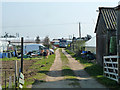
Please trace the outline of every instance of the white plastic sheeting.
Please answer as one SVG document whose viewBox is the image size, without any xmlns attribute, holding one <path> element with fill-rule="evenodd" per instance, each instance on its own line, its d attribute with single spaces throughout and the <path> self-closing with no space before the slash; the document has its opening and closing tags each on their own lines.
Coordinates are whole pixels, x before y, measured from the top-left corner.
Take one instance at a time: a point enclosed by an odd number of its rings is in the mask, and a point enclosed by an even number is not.
<svg viewBox="0 0 120 90">
<path fill-rule="evenodd" d="M 90 40 L 85 43 L 85 49 L 86 51 L 90 51 L 95 54 L 96 54 L 96 37 L 94 35 L 94 37 L 90 39 Z"/>
<path fill-rule="evenodd" d="M 87 46 L 92 47 L 96 47 L 96 37 L 95 36 L 93 37 L 88 41 L 85 43 L 85 47 L 86 46 L 89 47 Z"/>
<path fill-rule="evenodd" d="M 7 41 L 0 41 L 0 52 L 3 52 L 4 49 L 6 52 L 8 43 Z"/>
</svg>

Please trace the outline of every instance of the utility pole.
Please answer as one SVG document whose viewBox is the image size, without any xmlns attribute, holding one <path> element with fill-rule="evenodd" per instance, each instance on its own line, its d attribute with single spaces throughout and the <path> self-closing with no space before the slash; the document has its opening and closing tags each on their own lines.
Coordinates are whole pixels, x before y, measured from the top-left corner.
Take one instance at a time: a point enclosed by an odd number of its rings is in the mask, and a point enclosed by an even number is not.
<svg viewBox="0 0 120 90">
<path fill-rule="evenodd" d="M 81 25 L 79 21 L 79 36 L 81 39 Z"/>
<path fill-rule="evenodd" d="M 74 51 L 74 33 L 73 36 L 73 40 L 72 38 L 73 46 L 73 53 Z"/>
<path fill-rule="evenodd" d="M 21 37 L 21 71 L 23 74 L 23 37 Z"/>
</svg>

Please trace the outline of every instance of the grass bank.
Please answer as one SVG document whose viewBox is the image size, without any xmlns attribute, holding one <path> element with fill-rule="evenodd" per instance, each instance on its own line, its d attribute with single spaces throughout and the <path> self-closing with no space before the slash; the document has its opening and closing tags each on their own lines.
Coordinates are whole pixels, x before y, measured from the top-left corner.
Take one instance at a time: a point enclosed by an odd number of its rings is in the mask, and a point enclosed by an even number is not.
<svg viewBox="0 0 120 90">
<path fill-rule="evenodd" d="M 88 60 L 83 59 L 79 56 L 77 56 L 74 52 L 73 54 L 70 50 L 66 49 L 67 54 L 68 53 L 74 58 L 82 64 L 84 65 L 84 68 L 87 73 L 91 76 L 95 78 L 98 82 L 104 85 L 109 88 L 119 88 L 120 90 L 120 87 L 118 83 L 117 82 L 107 78 L 103 76 L 103 68 L 99 65 L 95 63 L 91 62 L 86 61 Z"/>
</svg>

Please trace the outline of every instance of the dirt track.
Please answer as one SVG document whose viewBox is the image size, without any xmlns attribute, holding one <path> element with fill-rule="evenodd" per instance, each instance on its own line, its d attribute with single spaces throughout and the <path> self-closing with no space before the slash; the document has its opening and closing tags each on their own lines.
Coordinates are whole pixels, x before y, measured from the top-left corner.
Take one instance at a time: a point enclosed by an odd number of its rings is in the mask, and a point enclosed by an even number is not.
<svg viewBox="0 0 120 90">
<path fill-rule="evenodd" d="M 79 78 L 79 81 L 81 88 L 105 88 L 105 86 L 104 86 L 99 83 L 94 79 L 88 75 L 84 69 L 83 65 L 81 64 L 73 58 L 66 52 L 64 51 L 66 50 L 62 49 L 62 52 L 65 54 L 69 61 L 69 65 L 70 67 L 74 72 L 77 78 L 78 80 Z"/>
<path fill-rule="evenodd" d="M 56 55 L 55 61 L 54 62 L 50 69 L 49 73 L 48 73 L 46 78 L 46 82 L 40 83 L 38 83 L 32 86 L 32 88 L 105 88 L 104 86 L 100 84 L 94 79 L 87 74 L 84 70 L 83 66 L 69 55 L 69 54 L 66 53 L 64 49 L 62 49 L 62 51 L 67 57 L 69 61 L 69 67 L 74 71 L 74 75 L 75 74 L 77 79 L 78 79 L 77 81 L 69 80 L 64 79 L 64 78 L 61 74 L 62 66 L 62 62 L 60 56 L 59 49 L 57 49 L 55 53 Z M 80 84 L 77 86 L 76 84 L 75 86 L 70 84 L 74 83 L 76 82 Z"/>
<path fill-rule="evenodd" d="M 68 84 L 73 82 L 74 81 L 64 80 L 64 78 L 61 73 L 62 67 L 62 62 L 60 56 L 59 49 L 57 49 L 55 53 L 56 55 L 55 60 L 53 64 L 50 69 L 49 73 L 48 73 L 46 78 L 46 82 L 42 83 L 38 83 L 32 86 L 32 88 L 73 88 L 73 86 L 71 86 Z"/>
</svg>

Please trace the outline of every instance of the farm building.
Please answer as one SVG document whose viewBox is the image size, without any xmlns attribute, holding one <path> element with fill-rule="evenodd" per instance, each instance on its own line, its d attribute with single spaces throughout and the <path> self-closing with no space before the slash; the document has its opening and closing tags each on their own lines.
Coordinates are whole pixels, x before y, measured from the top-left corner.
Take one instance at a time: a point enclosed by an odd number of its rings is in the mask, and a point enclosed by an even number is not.
<svg viewBox="0 0 120 90">
<path fill-rule="evenodd" d="M 96 37 L 92 37 L 89 41 L 85 42 L 85 51 L 92 51 L 90 52 L 96 54 Z"/>
<path fill-rule="evenodd" d="M 95 30 L 96 36 L 96 57 L 97 63 L 101 65 L 102 67 L 103 63 L 103 56 L 107 56 L 110 55 L 110 42 L 111 38 L 116 37 L 116 17 L 117 17 L 115 8 L 110 8 L 106 7 L 108 8 L 104 7 L 100 7 L 99 9 L 99 13 L 96 26 Z M 115 52 L 114 54 L 116 54 Z"/>
</svg>

